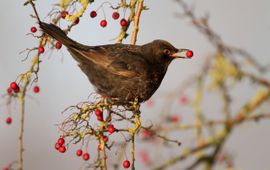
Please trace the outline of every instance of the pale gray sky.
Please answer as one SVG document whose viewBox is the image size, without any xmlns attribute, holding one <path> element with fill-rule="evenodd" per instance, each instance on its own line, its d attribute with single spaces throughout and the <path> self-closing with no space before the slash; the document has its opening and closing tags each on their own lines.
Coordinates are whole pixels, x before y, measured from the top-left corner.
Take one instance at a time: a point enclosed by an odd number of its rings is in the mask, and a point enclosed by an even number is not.
<svg viewBox="0 0 270 170">
<path fill-rule="evenodd" d="M 52 56 L 48 59 L 49 54 L 45 55 L 41 67 L 39 83 L 42 92 L 35 96 L 35 100 L 28 99 L 26 111 L 25 144 L 25 170 L 55 170 L 62 169 L 71 170 L 78 169 L 82 162 L 77 159 L 74 153 L 70 152 L 63 156 L 56 152 L 53 146 L 58 135 L 55 124 L 62 120 L 61 111 L 68 106 L 87 99 L 88 94 L 94 90 L 87 79 L 81 72 L 74 61 L 67 52 L 64 47 L 60 52 L 54 51 Z M 221 35 L 226 43 L 248 50 L 252 54 L 257 57 L 260 63 L 269 63 L 270 49 L 270 14 L 269 10 L 270 0 L 195 0 L 194 3 L 197 14 L 202 15 L 208 11 L 210 15 L 209 22 L 212 28 Z M 172 63 L 162 84 L 156 96 L 173 90 L 184 80 L 198 71 L 207 54 L 211 54 L 214 50 L 207 40 L 192 27 L 188 20 L 181 20 L 174 17 L 174 13 L 182 10 L 171 0 L 146 0 L 145 4 L 151 9 L 143 12 L 138 41 L 139 45 L 157 39 L 166 39 L 179 48 L 189 48 L 194 50 L 196 56 L 191 60 L 177 60 Z M 1 53 L 0 64 L 0 93 L 4 92 L 11 81 L 28 68 L 29 64 L 20 62 L 26 55 L 18 55 L 23 49 L 37 45 L 37 41 L 30 36 L 25 36 L 29 31 L 30 27 L 35 24 L 33 19 L 28 16 L 33 10 L 29 7 L 23 7 L 23 1 L 7 1 L 1 2 L 0 8 L 1 23 L 0 32 L 0 49 Z M 270 129 L 269 122 L 263 122 L 242 127 L 235 131 L 226 146 L 230 150 L 236 152 L 237 167 L 244 170 L 252 170 L 256 169 L 267 170 L 270 166 L 270 151 L 269 147 L 270 139 L 269 131 Z M 119 27 L 117 23 L 110 24 L 104 29 L 99 26 L 99 19 L 91 20 L 87 14 L 95 7 L 89 7 L 79 26 L 73 29 L 69 35 L 77 41 L 90 45 L 112 43 L 119 31 Z M 10 127 L 4 123 L 6 108 L 0 107 L 0 167 L 17 158 L 17 142 L 19 118 L 18 108 L 12 114 L 14 121 Z M 37 7 L 42 18 L 51 10 L 54 0 L 41 1 L 37 0 Z M 244 98 L 248 96 L 251 87 L 238 90 Z M 155 112 L 148 109 L 144 119 L 152 119 Z M 112 15 L 108 12 L 108 18 Z"/>
</svg>

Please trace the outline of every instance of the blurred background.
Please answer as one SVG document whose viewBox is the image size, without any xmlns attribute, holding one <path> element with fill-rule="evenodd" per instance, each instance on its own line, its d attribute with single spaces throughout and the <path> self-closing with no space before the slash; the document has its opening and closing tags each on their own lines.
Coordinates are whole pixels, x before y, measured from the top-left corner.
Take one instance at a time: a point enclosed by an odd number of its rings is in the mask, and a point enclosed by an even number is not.
<svg viewBox="0 0 270 170">
<path fill-rule="evenodd" d="M 42 91 L 37 95 L 30 93 L 26 103 L 24 167 L 28 170 L 51 170 L 64 169 L 69 170 L 79 169 L 83 161 L 76 157 L 72 150 L 62 155 L 55 151 L 54 144 L 59 135 L 56 124 L 63 120 L 61 113 L 68 106 L 87 100 L 88 95 L 94 90 L 88 80 L 68 53 L 64 47 L 59 51 L 46 51 L 42 58 L 38 85 Z M 154 107 L 143 105 L 142 116 L 143 122 L 158 120 L 158 115 L 163 111 L 166 94 L 173 93 L 181 84 L 185 80 L 201 71 L 201 67 L 206 57 L 215 52 L 215 48 L 209 43 L 207 39 L 194 28 L 189 20 L 175 17 L 175 13 L 181 13 L 182 9 L 172 0 L 149 0 L 144 3 L 150 9 L 142 12 L 137 44 L 143 44 L 156 39 L 166 39 L 176 47 L 193 49 L 194 53 L 192 60 L 175 60 L 170 66 L 161 86 L 153 97 Z M 209 24 L 223 39 L 225 43 L 246 50 L 256 57 L 257 61 L 262 64 L 270 63 L 270 14 L 269 9 L 270 1 L 266 0 L 239 0 L 235 1 L 231 0 L 194 0 L 187 3 L 194 6 L 195 13 L 199 16 L 209 14 Z M 4 94 L 10 82 L 15 80 L 18 75 L 28 70 L 30 59 L 24 62 L 20 61 L 25 58 L 26 54 L 19 55 L 19 51 L 36 46 L 38 41 L 31 36 L 26 36 L 32 26 L 37 24 L 30 16 L 33 12 L 30 6 L 24 7 L 22 1 L 2 1 L 0 7 L 1 24 L 0 31 L 0 94 Z M 269 146 L 270 140 L 270 121 L 261 121 L 257 123 L 247 123 L 237 128 L 232 134 L 226 143 L 225 148 L 232 153 L 237 168 L 244 170 L 268 170 L 270 166 L 270 150 Z M 101 3 L 89 6 L 79 25 L 73 28 L 69 36 L 81 43 L 92 45 L 114 43 L 120 29 L 119 24 L 111 19 L 111 10 L 105 6 L 105 10 L 108 20 L 108 26 L 104 28 L 99 27 L 99 21 L 104 17 L 100 15 L 94 19 L 90 19 L 89 14 L 91 10 L 95 10 Z M 4 166 L 17 158 L 19 118 L 19 103 L 15 103 L 10 113 L 5 106 L 5 101 L 1 99 L 0 116 L 0 167 Z M 253 86 L 240 85 L 232 92 L 238 99 L 233 101 L 233 106 L 232 110 L 237 111 L 238 105 L 242 104 L 253 95 Z M 56 0 L 48 0 L 46 1 L 36 1 L 37 9 L 43 19 L 57 2 Z M 215 112 L 219 110 L 217 105 L 213 105 L 215 98 L 210 97 L 205 101 L 208 117 L 215 117 Z M 191 110 L 179 107 L 175 107 L 170 111 L 183 117 L 182 123 L 189 119 L 188 115 Z M 159 161 L 168 159 L 171 154 L 181 153 L 181 147 L 170 153 L 161 151 Z M 186 133 L 173 136 L 183 142 L 183 147 L 188 143 L 192 142 Z M 10 114 L 13 119 L 12 125 L 6 125 L 5 117 Z M 147 169 L 137 161 L 138 169 Z M 170 169 L 181 169 L 181 165 L 177 164 Z M 139 144 L 138 148 L 143 149 L 148 145 Z M 110 3 L 117 4 L 118 0 L 114 0 Z M 130 43 L 129 38 L 123 43 Z M 270 75 L 266 73 L 268 80 Z"/>
</svg>

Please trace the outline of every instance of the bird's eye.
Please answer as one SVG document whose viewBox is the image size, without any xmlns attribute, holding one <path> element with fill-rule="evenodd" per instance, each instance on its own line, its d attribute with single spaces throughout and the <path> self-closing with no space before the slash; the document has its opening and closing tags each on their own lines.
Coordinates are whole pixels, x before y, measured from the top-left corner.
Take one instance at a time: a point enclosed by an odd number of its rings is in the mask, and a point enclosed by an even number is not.
<svg viewBox="0 0 270 170">
<path fill-rule="evenodd" d="M 170 55 L 170 50 L 166 49 L 162 52 L 166 55 Z"/>
</svg>

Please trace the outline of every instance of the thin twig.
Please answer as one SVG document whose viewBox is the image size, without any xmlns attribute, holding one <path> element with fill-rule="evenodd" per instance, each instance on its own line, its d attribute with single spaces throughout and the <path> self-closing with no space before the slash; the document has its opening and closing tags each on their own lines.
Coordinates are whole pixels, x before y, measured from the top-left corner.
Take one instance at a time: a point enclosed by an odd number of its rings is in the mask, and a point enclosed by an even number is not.
<svg viewBox="0 0 270 170">
<path fill-rule="evenodd" d="M 131 141 L 131 150 L 132 160 L 132 164 L 131 167 L 132 165 L 132 170 L 135 170 L 135 134 L 132 134 L 131 139 L 132 143 Z"/>
<path fill-rule="evenodd" d="M 102 149 L 103 156 L 102 167 L 103 170 L 107 170 L 107 160 L 106 149 L 105 144 L 103 139 L 102 138 L 104 147 Z"/>
</svg>

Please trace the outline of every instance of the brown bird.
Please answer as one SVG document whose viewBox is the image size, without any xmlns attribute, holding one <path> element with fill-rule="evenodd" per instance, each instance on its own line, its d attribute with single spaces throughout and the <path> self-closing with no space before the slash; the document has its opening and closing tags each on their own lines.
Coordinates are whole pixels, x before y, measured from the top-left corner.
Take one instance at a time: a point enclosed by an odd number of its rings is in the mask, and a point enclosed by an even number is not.
<svg viewBox="0 0 270 170">
<path fill-rule="evenodd" d="M 40 22 L 40 28 L 46 33 L 60 42 L 65 45 L 72 56 L 78 63 L 79 66 L 86 75 L 90 81 L 95 87 L 98 94 L 112 99 L 116 99 L 120 104 L 124 104 L 133 101 L 137 98 L 139 102 L 143 102 L 149 99 L 159 87 L 163 79 L 169 65 L 174 58 L 185 58 L 187 57 L 178 56 L 177 53 L 187 51 L 186 49 L 178 49 L 176 48 L 168 42 L 163 40 L 155 40 L 152 42 L 139 46 L 140 45 L 120 44 L 114 44 L 95 46 L 87 46 L 79 43 L 69 38 L 64 31 L 63 31 L 56 25 Z"/>
</svg>

